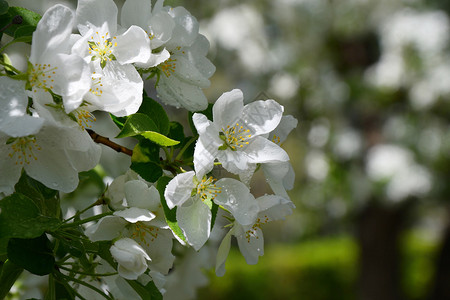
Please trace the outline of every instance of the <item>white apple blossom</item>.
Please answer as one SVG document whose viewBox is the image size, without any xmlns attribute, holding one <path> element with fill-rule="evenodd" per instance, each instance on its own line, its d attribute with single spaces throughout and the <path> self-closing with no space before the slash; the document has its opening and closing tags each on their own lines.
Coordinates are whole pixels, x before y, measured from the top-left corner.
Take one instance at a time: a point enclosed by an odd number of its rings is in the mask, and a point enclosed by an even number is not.
<svg viewBox="0 0 450 300">
<path fill-rule="evenodd" d="M 128 29 L 119 27 L 117 23 L 118 8 L 112 0 L 83 0 L 78 2 L 78 6 L 76 12 L 77 26 L 81 36 L 77 35 L 71 36 L 74 41 L 72 51 L 83 57 L 86 62 L 90 64 L 90 80 L 91 87 L 84 98 L 92 108 L 106 111 L 119 116 L 124 116 L 135 113 L 139 108 L 142 102 L 143 81 L 132 63 L 143 63 L 148 61 L 151 54 L 149 39 L 146 32 L 142 28 L 132 25 Z"/>
<path fill-rule="evenodd" d="M 240 224 L 237 219 L 233 222 L 233 226 L 225 236 L 220 245 L 217 253 L 216 262 L 216 272 L 217 276 L 223 276 L 225 272 L 225 263 L 230 249 L 232 236 L 236 237 L 240 251 L 248 264 L 255 264 L 258 262 L 258 258 L 264 254 L 264 241 L 261 226 L 271 221 L 284 219 L 288 215 L 292 214 L 292 209 L 296 207 L 290 200 L 276 195 L 266 195 L 256 199 L 259 207 L 258 213 L 255 222 L 249 225 Z"/>
<path fill-rule="evenodd" d="M 118 194 L 113 197 L 110 206 L 118 208 L 113 215 L 104 217 L 95 224 L 87 228 L 85 233 L 92 241 L 111 240 L 120 237 L 127 237 L 136 241 L 148 254 L 153 259 L 149 264 L 149 268 L 153 271 L 166 275 L 173 264 L 174 257 L 171 253 L 173 242 L 173 235 L 164 219 L 164 213 L 161 206 L 159 193 L 154 186 L 149 186 L 141 179 L 133 179 L 133 174 L 127 174 L 117 178 L 110 186 L 114 189 L 106 195 L 110 197 L 118 190 Z"/>
<path fill-rule="evenodd" d="M 135 280 L 148 269 L 147 260 L 151 261 L 151 259 L 146 252 L 138 243 L 133 240 L 129 238 L 123 238 L 116 241 L 110 249 L 111 254 L 118 263 L 118 272 L 121 277 L 131 280 Z"/>
<path fill-rule="evenodd" d="M 201 172 L 212 168 L 215 159 L 217 159 L 227 171 L 237 174 L 247 172 L 256 163 L 281 162 L 287 162 L 289 158 L 286 152 L 276 144 L 264 137 L 278 126 L 282 117 L 283 107 L 273 100 L 256 101 L 244 106 L 243 101 L 243 95 L 240 90 L 236 89 L 222 95 L 213 106 L 213 121 L 208 120 L 205 115 L 197 113 L 193 114 L 193 121 L 199 135 L 194 154 L 194 165 L 196 172 Z"/>
<path fill-rule="evenodd" d="M 153 71 L 158 73 L 158 81 L 156 87 L 159 98 L 165 103 L 177 107 L 181 106 L 191 111 L 199 111 L 207 108 L 208 102 L 202 90 L 210 85 L 209 79 L 215 71 L 214 65 L 206 58 L 209 48 L 209 42 L 203 35 L 199 34 L 199 26 L 197 20 L 184 7 L 163 7 L 163 1 L 158 0 L 151 10 L 151 0 L 143 0 L 135 1 L 127 0 L 123 7 L 121 16 L 122 26 L 138 25 L 148 33 L 152 50 L 155 52 L 147 63 L 136 65 L 143 68 L 156 67 Z"/>
<path fill-rule="evenodd" d="M 212 202 L 222 206 L 231 212 L 235 218 L 239 220 L 242 224 L 250 224 L 254 221 L 258 209 L 254 198 L 247 187 L 239 181 L 231 178 L 224 178 L 216 180 L 212 177 L 201 176 L 199 180 L 194 171 L 190 171 L 176 176 L 168 183 L 164 195 L 169 208 L 171 209 L 177 206 L 177 221 L 185 236 L 188 243 L 198 251 L 209 238 L 211 226 L 211 215 Z"/>
<path fill-rule="evenodd" d="M 28 72 L 28 81 L 33 91 L 43 90 L 47 92 L 51 91 L 61 96 L 63 100 L 65 111 L 68 113 L 77 108 L 82 102 L 83 97 L 90 88 L 89 70 L 88 65 L 80 56 L 70 53 L 71 42 L 69 42 L 74 22 L 74 14 L 69 8 L 58 4 L 47 10 L 38 24 L 36 30 L 33 34 L 30 58 Z M 34 101 L 39 101 L 34 96 Z"/>
<path fill-rule="evenodd" d="M 99 161 L 101 150 L 100 146 L 95 144 L 87 132 L 83 130 L 65 114 L 61 112 L 54 112 L 53 114 L 36 104 L 39 116 L 45 120 L 40 130 L 35 134 L 17 137 L 11 137 L 0 133 L 0 169 L 9 171 L 0 173 L 0 192 L 11 193 L 14 185 L 19 179 L 23 168 L 30 177 L 39 181 L 50 188 L 66 192 L 72 192 L 78 185 L 78 173 L 92 169 Z"/>
</svg>

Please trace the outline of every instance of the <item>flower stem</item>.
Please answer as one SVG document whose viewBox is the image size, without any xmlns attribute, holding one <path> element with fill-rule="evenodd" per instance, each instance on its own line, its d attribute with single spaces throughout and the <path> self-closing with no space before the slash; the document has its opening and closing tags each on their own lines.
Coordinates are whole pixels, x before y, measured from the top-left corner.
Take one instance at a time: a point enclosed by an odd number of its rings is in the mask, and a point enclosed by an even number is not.
<svg viewBox="0 0 450 300">
<path fill-rule="evenodd" d="M 101 136 L 92 130 L 90 129 L 86 129 L 86 130 L 94 141 L 94 142 L 105 145 L 120 153 L 121 152 L 127 155 L 132 156 L 133 152 L 133 150 L 127 148 L 109 140 L 109 138 Z"/>
<path fill-rule="evenodd" d="M 73 227 L 92 221 L 94 221 L 102 218 L 105 216 L 111 215 L 114 213 L 112 212 L 109 212 L 105 213 L 93 216 L 82 220 L 76 221 L 72 223 L 68 223 L 64 224 L 59 227 L 61 229 Z"/>
</svg>

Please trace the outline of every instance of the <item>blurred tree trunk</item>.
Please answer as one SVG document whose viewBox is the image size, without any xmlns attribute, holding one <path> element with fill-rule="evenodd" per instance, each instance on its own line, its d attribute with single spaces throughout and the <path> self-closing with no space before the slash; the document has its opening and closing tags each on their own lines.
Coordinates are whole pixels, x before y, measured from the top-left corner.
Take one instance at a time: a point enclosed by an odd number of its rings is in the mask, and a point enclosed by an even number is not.
<svg viewBox="0 0 450 300">
<path fill-rule="evenodd" d="M 411 205 L 411 200 L 402 202 L 398 205 L 393 205 L 389 207 L 384 207 L 377 201 L 372 201 L 361 213 L 358 220 L 358 230 L 357 235 L 360 253 L 359 264 L 358 300 L 399 300 L 403 299 L 400 281 L 400 242 L 399 238 L 403 228 L 404 222 Z"/>
<path fill-rule="evenodd" d="M 438 255 L 435 266 L 436 269 L 430 295 L 429 300 L 450 300 L 450 222 L 448 222 L 447 228 L 446 228 L 441 245 L 441 249 Z"/>
</svg>

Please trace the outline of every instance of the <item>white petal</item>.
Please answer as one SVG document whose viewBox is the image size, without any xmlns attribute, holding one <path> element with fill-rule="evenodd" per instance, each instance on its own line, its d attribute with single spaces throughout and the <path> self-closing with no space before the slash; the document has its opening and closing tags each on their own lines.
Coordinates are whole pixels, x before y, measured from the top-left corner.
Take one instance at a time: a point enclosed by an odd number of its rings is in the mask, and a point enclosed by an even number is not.
<svg viewBox="0 0 450 300">
<path fill-rule="evenodd" d="M 246 153 L 240 150 L 236 151 L 232 151 L 232 150 L 228 148 L 224 150 L 219 150 L 216 156 L 219 161 L 226 170 L 234 174 L 238 174 L 242 172 L 246 172 L 250 169 L 249 163 L 249 159 Z"/>
<path fill-rule="evenodd" d="M 275 129 L 278 125 L 282 117 L 283 111 L 283 107 L 273 100 L 268 100 L 264 101 L 260 100 L 251 103 L 245 106 L 242 113 L 242 118 L 245 124 L 246 124 L 246 128 L 250 129 L 253 135 L 260 135 L 268 133 Z"/>
<path fill-rule="evenodd" d="M 125 193 L 127 202 L 129 207 L 136 207 L 146 209 L 152 211 L 156 210 L 160 204 L 160 198 L 159 193 L 154 186 L 149 186 L 144 182 L 140 180 L 132 180 L 125 183 L 124 188 Z"/>
<path fill-rule="evenodd" d="M 128 223 L 120 217 L 116 216 L 106 216 L 101 219 L 95 224 L 88 227 L 85 231 L 86 236 L 93 242 L 105 240 L 111 240 L 115 238 L 120 235 L 120 233 L 125 227 Z"/>
<path fill-rule="evenodd" d="M 220 193 L 218 193 L 214 200 L 215 204 L 221 205 L 232 213 L 236 220 L 238 222 L 242 225 L 249 225 L 254 223 L 259 209 L 258 204 L 248 188 L 241 182 L 237 180 L 229 178 L 223 178 L 216 182 L 217 187 L 220 187 Z"/>
<path fill-rule="evenodd" d="M 173 241 L 173 236 L 170 230 L 165 230 L 158 228 L 154 227 L 154 231 L 156 231 L 158 235 L 153 236 L 146 234 L 145 240 L 146 244 L 142 247 L 146 250 L 146 252 L 151 254 L 152 261 L 149 263 L 149 267 L 151 270 L 159 272 L 163 274 L 168 274 L 169 270 L 172 268 L 175 257 L 172 253 Z"/>
<path fill-rule="evenodd" d="M 145 0 L 127 0 L 123 5 L 121 11 L 121 25 L 125 27 L 129 27 L 132 25 L 138 25 L 145 30 L 151 17 L 151 1 Z"/>
<path fill-rule="evenodd" d="M 229 253 L 231 245 L 231 241 L 232 231 L 231 229 L 225 236 L 222 241 L 219 247 L 216 258 L 216 265 L 215 269 L 216 275 L 220 277 L 224 275 L 225 273 L 225 263 Z"/>
<path fill-rule="evenodd" d="M 172 36 L 171 40 L 167 43 L 167 47 L 170 48 L 189 46 L 194 42 L 198 34 L 199 25 L 195 17 L 190 14 L 185 8 L 180 6 L 181 7 L 176 7 L 169 10 L 169 13 L 172 17 L 176 25 L 172 32 Z"/>
<path fill-rule="evenodd" d="M 165 75 L 161 75 L 159 83 L 156 89 L 159 97 L 164 103 L 178 107 L 181 106 L 190 111 L 201 111 L 206 109 L 208 105 L 208 102 L 201 88 L 195 85 L 189 84 L 180 80 L 175 76 L 166 77 Z"/>
<path fill-rule="evenodd" d="M 279 142 L 282 143 L 284 142 L 288 135 L 293 129 L 297 127 L 298 121 L 297 119 L 290 115 L 288 115 L 282 117 L 280 122 L 276 129 L 271 132 L 269 136 L 269 140 L 273 140 L 274 136 L 276 136 L 277 140 L 277 142 L 279 137 Z"/>
<path fill-rule="evenodd" d="M 242 91 L 238 89 L 233 90 L 222 94 L 215 103 L 213 107 L 213 120 L 217 127 L 222 128 L 226 130 L 227 125 L 234 126 L 238 122 L 243 110 L 243 95 Z"/>
<path fill-rule="evenodd" d="M 30 59 L 30 63 L 39 63 L 43 59 L 51 58 L 56 52 L 62 53 L 68 51 L 69 44 L 67 42 L 71 34 L 74 20 L 73 12 L 68 7 L 58 4 L 47 10 L 38 24 L 36 30 L 33 34 Z"/>
<path fill-rule="evenodd" d="M 239 227 L 235 234 L 237 239 L 239 248 L 247 263 L 248 264 L 253 265 L 257 263 L 259 256 L 264 255 L 264 242 L 262 230 L 258 226 L 256 229 L 252 229 L 249 225 L 245 227 Z M 251 232 L 246 232 L 247 230 L 251 230 Z"/>
<path fill-rule="evenodd" d="M 288 215 L 292 214 L 292 210 L 296 207 L 289 199 L 275 195 L 266 195 L 260 197 L 256 199 L 260 208 L 260 215 L 269 218 L 269 221 L 276 220 L 283 220 Z"/>
<path fill-rule="evenodd" d="M 124 210 L 114 212 L 114 215 L 117 216 L 121 217 L 126 220 L 126 221 L 131 223 L 144 222 L 150 221 L 156 217 L 153 213 L 146 209 L 135 207 L 131 207 Z"/>
<path fill-rule="evenodd" d="M 271 162 L 288 161 L 289 157 L 287 153 L 280 147 L 274 143 L 260 136 L 252 138 L 251 142 L 245 150 L 247 155 L 249 163 L 262 163 Z"/>
<path fill-rule="evenodd" d="M 274 193 L 281 196 L 288 198 L 283 182 L 289 171 L 290 162 L 276 162 L 274 163 L 266 163 L 261 165 L 263 171 L 266 178 Z"/>
<path fill-rule="evenodd" d="M 194 200 L 191 198 L 192 200 L 186 202 L 181 206 L 177 208 L 177 218 L 178 224 L 183 231 L 184 234 L 188 243 L 197 251 L 201 248 L 208 239 L 210 234 L 211 220 L 211 211 L 208 206 L 199 199 Z"/>
<path fill-rule="evenodd" d="M 203 88 L 209 87 L 210 81 L 206 78 L 199 71 L 192 62 L 191 62 L 186 58 L 180 55 L 172 55 L 171 58 L 174 62 L 175 66 L 175 71 L 173 75 L 178 77 L 181 80 L 187 83 Z"/>
<path fill-rule="evenodd" d="M 165 199 L 169 208 L 171 209 L 176 206 L 180 206 L 191 197 L 192 190 L 195 186 L 193 179 L 196 172 L 190 171 L 188 172 L 179 174 L 172 179 L 167 185 L 164 194 Z"/>
<path fill-rule="evenodd" d="M 213 143 L 209 143 L 205 144 L 201 139 L 198 139 L 195 146 L 194 153 L 194 168 L 198 178 L 203 178 L 203 176 L 212 170 L 214 166 L 214 162 L 216 155 L 218 152 L 218 146 Z"/>
<path fill-rule="evenodd" d="M 150 41 L 146 32 L 141 28 L 133 25 L 124 33 L 122 35 L 116 36 L 115 42 L 117 43 L 117 46 L 113 48 L 114 54 L 117 60 L 120 64 L 135 63 L 133 62 L 144 63 L 149 60 L 151 53 L 150 45 Z"/>
<path fill-rule="evenodd" d="M 4 193 L 8 195 L 14 192 L 14 186 L 18 181 L 21 175 L 22 165 L 16 164 L 16 160 L 8 155 L 13 152 L 11 145 L 7 145 L 6 141 L 9 137 L 5 135 L 0 132 L 0 154 L 1 152 L 0 161 L 0 170 L 2 170 L 0 173 L 0 193 Z"/>
<path fill-rule="evenodd" d="M 79 0 L 76 12 L 76 19 L 78 26 L 81 35 L 85 35 L 90 28 L 100 28 L 104 27 L 106 32 L 111 36 L 115 34 L 117 30 L 117 18 L 118 10 L 116 4 L 111 0 Z"/>
<path fill-rule="evenodd" d="M 15 80 L 5 76 L 0 78 L 0 90 L 2 91 L 0 94 L 0 103 L 2 103 L 0 107 L 0 130 L 12 137 L 26 136 L 37 133 L 43 125 L 44 119 L 27 115 L 26 110 L 28 103 L 28 97 L 25 91 L 25 82 L 23 81 Z"/>
</svg>

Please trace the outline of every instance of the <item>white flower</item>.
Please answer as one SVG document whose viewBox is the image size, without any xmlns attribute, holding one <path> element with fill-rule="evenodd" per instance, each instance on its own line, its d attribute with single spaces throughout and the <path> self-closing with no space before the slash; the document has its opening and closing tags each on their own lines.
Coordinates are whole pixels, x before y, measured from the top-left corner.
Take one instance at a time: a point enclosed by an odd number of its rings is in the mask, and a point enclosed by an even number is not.
<svg viewBox="0 0 450 300">
<path fill-rule="evenodd" d="M 256 101 L 244 106 L 243 101 L 243 93 L 236 89 L 222 95 L 213 106 L 213 122 L 209 121 L 205 115 L 197 113 L 193 114 L 193 121 L 199 135 L 194 154 L 194 165 L 196 172 L 211 169 L 216 158 L 227 171 L 238 174 L 248 171 L 255 163 L 282 162 L 290 160 L 287 153 L 280 147 L 263 136 L 274 130 L 278 125 L 282 117 L 283 107 L 273 100 Z"/>
<path fill-rule="evenodd" d="M 95 144 L 87 132 L 83 130 L 63 113 L 54 113 L 59 119 L 67 121 L 62 123 L 56 120 L 52 114 L 45 110 L 40 110 L 39 114 L 45 121 L 40 131 L 35 134 L 12 138 L 0 132 L 0 151 L 2 155 L 0 161 L 0 169 L 9 171 L 0 173 L 0 192 L 11 193 L 14 185 L 20 177 L 23 168 L 30 177 L 39 181 L 50 188 L 65 192 L 71 192 L 78 186 L 78 172 L 90 170 L 98 163 L 100 157 L 101 149 L 99 145 Z M 36 103 L 36 108 L 41 108 Z"/>
<path fill-rule="evenodd" d="M 83 57 L 90 65 L 90 80 L 91 88 L 84 98 L 92 110 L 98 109 L 112 113 L 118 116 L 124 116 L 136 113 L 142 102 L 143 81 L 132 63 L 143 63 L 149 60 L 151 53 L 149 39 L 146 33 L 142 28 L 133 25 L 126 30 L 118 27 L 117 22 L 118 9 L 112 0 L 83 0 L 78 2 L 76 14 L 80 36 L 73 37 L 75 41 L 72 51 Z"/>
<path fill-rule="evenodd" d="M 40 90 L 51 91 L 62 96 L 65 109 L 67 113 L 77 108 L 82 102 L 83 97 L 90 87 L 89 71 L 87 63 L 80 57 L 74 54 L 70 54 L 70 37 L 74 21 L 74 16 L 72 11 L 68 8 L 62 5 L 55 5 L 46 11 L 42 18 L 39 22 L 33 36 L 31 49 L 30 62 L 28 70 L 28 81 L 34 91 Z"/>
<path fill-rule="evenodd" d="M 259 209 L 257 217 L 255 222 L 249 225 L 244 225 L 239 223 L 238 220 L 234 221 L 233 226 L 229 232 L 225 236 L 220 246 L 219 247 L 216 259 L 216 272 L 217 276 L 223 276 L 225 272 L 225 264 L 231 245 L 231 236 L 234 235 L 237 239 L 238 244 L 240 251 L 248 264 L 255 264 L 258 262 L 258 258 L 264 254 L 264 241 L 261 226 L 271 221 L 284 219 L 288 215 L 292 214 L 292 209 L 296 207 L 291 201 L 282 197 L 274 195 L 266 195 L 256 199 Z"/>
<path fill-rule="evenodd" d="M 4 77 L 0 77 L 0 90 L 2 91 L 0 94 L 0 131 L 12 137 L 17 137 L 31 135 L 37 133 L 43 125 L 44 119 L 34 116 L 28 115 L 26 111 L 28 103 L 28 97 L 25 91 L 25 82 L 12 79 L 6 76 Z"/>
<path fill-rule="evenodd" d="M 175 26 L 175 22 L 169 14 L 167 10 L 163 9 L 163 0 L 158 0 L 155 4 L 152 12 L 150 0 L 129 0 L 124 3 L 121 12 L 121 25 L 127 27 L 134 25 L 141 27 L 148 35 L 151 50 L 155 50 L 165 44 L 172 36 L 172 32 Z M 170 56 L 169 52 L 165 48 L 151 54 L 147 62 L 140 63 L 136 63 L 137 66 L 143 68 L 148 68 L 153 67 L 167 60 Z"/>
<path fill-rule="evenodd" d="M 111 184 L 110 190 L 107 195 L 112 199 L 110 205 L 114 208 L 118 208 L 112 216 L 107 216 L 101 219 L 95 224 L 87 228 L 85 233 L 92 241 L 109 240 L 119 237 L 128 237 L 134 240 L 153 258 L 149 264 L 150 270 L 159 272 L 163 274 L 167 274 L 173 263 L 174 257 L 171 253 L 173 242 L 173 236 L 166 223 L 160 200 L 159 193 L 154 186 L 148 186 L 147 183 L 140 179 L 135 180 L 131 174 L 127 174 L 124 176 L 120 176 Z"/>
<path fill-rule="evenodd" d="M 244 224 L 250 224 L 254 221 L 258 209 L 254 198 L 250 193 L 249 189 L 242 183 L 236 180 L 228 178 L 224 178 L 217 181 L 214 178 L 203 176 L 200 181 L 193 170 L 185 173 L 179 174 L 170 181 L 167 186 L 165 192 L 165 198 L 170 209 L 177 207 L 177 221 L 185 236 L 188 243 L 198 251 L 209 238 L 211 226 L 211 215 L 212 201 L 218 205 L 220 205 L 229 210 L 237 219 Z"/>
<path fill-rule="evenodd" d="M 158 95 L 164 103 L 177 107 L 181 106 L 190 111 L 200 111 L 207 108 L 208 102 L 202 90 L 204 88 L 209 87 L 210 83 L 209 79 L 215 71 L 215 67 L 206 57 L 209 47 L 209 42 L 204 36 L 199 34 L 194 42 L 191 46 L 181 47 L 177 47 L 171 51 L 171 57 L 163 63 L 157 66 L 160 71 L 159 81 L 156 87 Z"/>
<path fill-rule="evenodd" d="M 151 260 L 151 259 L 146 252 L 138 243 L 133 240 L 129 238 L 124 238 L 115 242 L 113 246 L 111 246 L 110 251 L 115 260 L 118 262 L 118 272 L 121 277 L 131 280 L 135 280 L 148 269 L 147 260 Z"/>
</svg>

